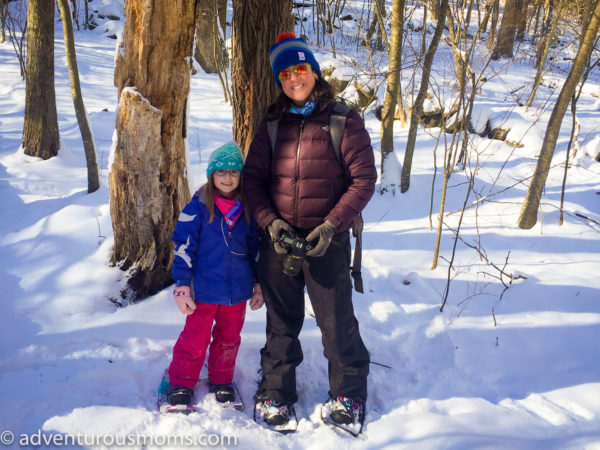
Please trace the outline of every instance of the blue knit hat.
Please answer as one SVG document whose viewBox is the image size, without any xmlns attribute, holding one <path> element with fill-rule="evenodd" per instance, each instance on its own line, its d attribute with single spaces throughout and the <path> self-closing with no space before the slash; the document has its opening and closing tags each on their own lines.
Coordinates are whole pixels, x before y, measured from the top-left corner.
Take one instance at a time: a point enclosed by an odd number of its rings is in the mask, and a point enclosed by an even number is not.
<svg viewBox="0 0 600 450">
<path fill-rule="evenodd" d="M 273 72 L 274 79 L 277 86 L 282 87 L 278 77 L 279 73 L 287 67 L 301 63 L 309 63 L 313 70 L 321 77 L 320 67 L 315 58 L 307 43 L 304 39 L 296 37 L 294 33 L 281 33 L 277 39 L 277 43 L 270 47 L 270 60 Z"/>
<path fill-rule="evenodd" d="M 210 178 L 211 173 L 216 170 L 225 170 L 229 169 L 242 171 L 244 163 L 243 153 L 238 145 L 234 141 L 230 141 L 214 150 L 210 155 L 207 170 L 207 178 Z"/>
</svg>

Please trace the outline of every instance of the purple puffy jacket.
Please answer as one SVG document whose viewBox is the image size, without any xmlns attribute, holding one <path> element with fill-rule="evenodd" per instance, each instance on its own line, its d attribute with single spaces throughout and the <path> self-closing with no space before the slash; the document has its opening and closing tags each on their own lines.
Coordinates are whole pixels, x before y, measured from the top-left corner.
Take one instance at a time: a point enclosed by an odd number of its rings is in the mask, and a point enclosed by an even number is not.
<svg viewBox="0 0 600 450">
<path fill-rule="evenodd" d="M 351 228 L 354 217 L 364 209 L 373 194 L 377 177 L 369 135 L 359 114 L 352 110 L 348 115 L 341 146 L 342 167 L 337 159 L 330 141 L 329 128 L 330 115 L 333 103 L 322 106 L 309 117 L 286 113 L 281 117 L 273 156 L 270 146 L 266 118 L 262 121 L 249 149 L 244 168 L 244 188 L 249 206 L 260 227 L 264 229 L 275 219 L 281 218 L 294 227 L 306 231 L 310 231 L 327 219 L 335 226 L 337 233 Z"/>
</svg>

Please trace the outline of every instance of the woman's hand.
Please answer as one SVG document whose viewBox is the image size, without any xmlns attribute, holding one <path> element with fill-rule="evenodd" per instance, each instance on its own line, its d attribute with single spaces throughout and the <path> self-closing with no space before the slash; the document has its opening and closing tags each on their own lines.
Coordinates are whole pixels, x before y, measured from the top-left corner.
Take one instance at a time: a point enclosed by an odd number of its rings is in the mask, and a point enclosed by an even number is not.
<svg viewBox="0 0 600 450">
<path fill-rule="evenodd" d="M 175 301 L 178 307 L 183 314 L 189 315 L 193 313 L 196 308 L 195 302 L 191 296 L 191 288 L 188 286 L 176 286 L 173 293 Z"/>
<path fill-rule="evenodd" d="M 251 310 L 256 310 L 260 308 L 261 308 L 264 303 L 264 301 L 261 289 L 260 284 L 256 283 L 254 286 L 253 294 L 251 298 L 249 303 Z"/>
</svg>

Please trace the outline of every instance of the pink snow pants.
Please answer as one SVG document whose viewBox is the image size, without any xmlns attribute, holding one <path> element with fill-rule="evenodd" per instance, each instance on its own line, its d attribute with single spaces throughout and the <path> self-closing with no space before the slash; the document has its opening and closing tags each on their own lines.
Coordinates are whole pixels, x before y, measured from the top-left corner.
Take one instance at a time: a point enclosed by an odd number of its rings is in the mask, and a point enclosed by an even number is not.
<svg viewBox="0 0 600 450">
<path fill-rule="evenodd" d="M 244 321 L 247 301 L 231 305 L 207 304 L 196 301 L 196 309 L 192 314 L 187 316 L 185 325 L 173 349 L 173 358 L 168 371 L 171 385 L 193 388 L 197 381 L 204 362 L 207 349 L 210 343 L 208 362 L 208 373 L 209 381 L 214 384 L 228 384 L 232 382 L 234 373 L 235 363 L 241 339 L 240 335 Z"/>
</svg>

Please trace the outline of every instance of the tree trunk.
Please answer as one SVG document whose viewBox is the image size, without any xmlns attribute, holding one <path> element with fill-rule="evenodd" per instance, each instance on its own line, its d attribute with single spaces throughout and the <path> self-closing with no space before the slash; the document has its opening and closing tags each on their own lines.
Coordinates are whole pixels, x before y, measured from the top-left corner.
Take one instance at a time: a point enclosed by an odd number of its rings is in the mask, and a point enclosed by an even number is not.
<svg viewBox="0 0 600 450">
<path fill-rule="evenodd" d="M 490 30 L 488 34 L 488 38 L 486 44 L 486 48 L 491 51 L 494 47 L 495 40 L 496 40 L 499 15 L 499 0 L 492 0 L 491 8 L 491 21 Z"/>
<path fill-rule="evenodd" d="M 4 43 L 6 39 L 5 26 L 6 28 L 6 21 L 8 14 L 8 1 L 6 0 L 0 0 L 0 43 Z"/>
<path fill-rule="evenodd" d="M 587 65 L 594 45 L 600 22 L 600 1 L 596 1 L 593 13 L 586 29 L 569 75 L 559 95 L 548 124 L 535 171 L 523 204 L 518 221 L 518 227 L 525 229 L 530 229 L 536 224 L 541 195 L 548 175 L 560 128 L 566 110 Z"/>
<path fill-rule="evenodd" d="M 490 16 L 491 11 L 492 11 L 494 0 L 487 0 L 485 7 L 485 10 L 483 18 L 480 22 L 479 25 L 479 32 L 484 34 L 487 30 L 487 28 Z"/>
<path fill-rule="evenodd" d="M 220 68 L 222 71 L 228 64 L 228 58 L 225 46 L 225 22 L 220 23 L 227 4 L 226 0 L 198 0 L 197 4 L 196 21 L 195 48 L 194 57 L 206 73 L 218 73 Z"/>
<path fill-rule="evenodd" d="M 403 45 L 404 10 L 405 1 L 401 0 L 402 5 L 400 15 L 400 20 L 398 24 L 394 26 L 394 18 L 392 18 L 392 27 L 397 26 L 399 27 L 398 32 L 399 34 L 397 46 L 398 70 L 398 84 L 394 117 L 395 120 L 400 122 L 400 128 L 405 128 L 407 121 L 407 116 L 404 105 L 404 101 L 402 87 L 402 72 L 401 61 Z M 393 29 L 391 33 L 394 33 Z"/>
<path fill-rule="evenodd" d="M 529 4 L 529 0 L 520 0 L 520 10 L 518 18 L 518 23 L 516 33 L 516 37 L 517 41 L 522 42 L 524 41 L 526 29 L 527 21 L 527 15 Z"/>
<path fill-rule="evenodd" d="M 119 91 L 119 102 L 117 120 L 117 142 L 109 180 L 110 188 L 110 202 L 115 244 L 112 260 L 124 270 L 130 269 L 128 284 L 130 300 L 140 299 L 155 293 L 172 282 L 170 271 L 172 256 L 171 235 L 180 212 L 190 198 L 186 169 L 185 141 L 186 133 L 185 113 L 190 84 L 190 60 L 193 48 L 195 3 L 183 0 L 173 0 L 169 2 L 155 2 L 151 0 L 126 0 L 124 38 L 118 51 L 115 69 L 115 82 Z"/>
<path fill-rule="evenodd" d="M 407 191 L 409 187 L 412 162 L 417 131 L 418 126 L 423 109 L 423 104 L 428 90 L 432 63 L 444 29 L 448 6 L 448 0 L 442 0 L 439 7 L 436 28 L 424 59 L 422 73 L 420 89 L 414 102 L 411 117 L 410 124 L 401 176 L 401 192 L 403 193 Z"/>
<path fill-rule="evenodd" d="M 279 91 L 274 81 L 269 58 L 269 47 L 275 43 L 277 36 L 283 31 L 293 31 L 292 1 L 288 0 L 233 0 L 233 20 L 232 41 L 233 51 L 232 74 L 233 114 L 233 138 L 246 154 L 256 130 L 268 107 L 275 99 Z"/>
<path fill-rule="evenodd" d="M 75 48 L 73 29 L 69 8 L 68 0 L 57 0 L 63 25 L 64 39 L 74 107 L 84 146 L 86 159 L 88 179 L 88 193 L 96 191 L 99 187 L 99 179 L 98 168 L 96 160 L 96 154 L 92 135 L 85 108 L 81 91 Z"/>
<path fill-rule="evenodd" d="M 27 56 L 25 106 L 22 146 L 26 155 L 48 159 L 57 155 L 60 144 L 57 116 L 54 82 L 54 0 L 30 0 L 27 15 Z"/>
<path fill-rule="evenodd" d="M 581 24 L 583 31 L 587 28 L 591 15 L 594 5 L 594 0 L 583 0 L 580 8 L 581 14 Z"/>
<path fill-rule="evenodd" d="M 84 29 L 89 29 L 89 3 L 88 5 L 89 0 L 84 0 L 84 10 L 85 14 Z"/>
<path fill-rule="evenodd" d="M 72 23 L 75 23 L 78 31 L 80 30 L 79 19 L 79 14 L 77 2 L 76 0 L 71 0 L 72 6 Z"/>
<path fill-rule="evenodd" d="M 554 17 L 553 23 L 549 33 L 546 34 L 539 42 L 537 52 L 537 57 L 536 66 L 537 64 L 536 74 L 534 78 L 531 92 L 526 104 L 526 111 L 532 104 L 538 87 L 541 81 L 544 70 L 544 64 L 547 58 L 553 36 L 558 26 L 559 22 L 560 14 L 556 14 Z M 552 60 L 551 62 L 548 64 L 552 64 Z"/>
<path fill-rule="evenodd" d="M 392 19 L 391 36 L 389 52 L 389 72 L 382 112 L 381 133 L 381 166 L 382 180 L 385 176 L 385 161 L 389 154 L 393 153 L 394 149 L 393 140 L 393 131 L 395 111 L 397 103 L 399 87 L 401 82 L 400 70 L 401 66 L 402 42 L 404 8 L 405 0 L 394 0 L 392 8 Z M 387 187 L 382 182 L 381 191 L 385 191 Z"/>
<path fill-rule="evenodd" d="M 513 58 L 513 48 L 518 21 L 519 9 L 518 10 L 520 0 L 506 0 L 502 19 L 496 43 L 491 58 L 495 60 L 505 57 L 508 58 Z"/>
</svg>

